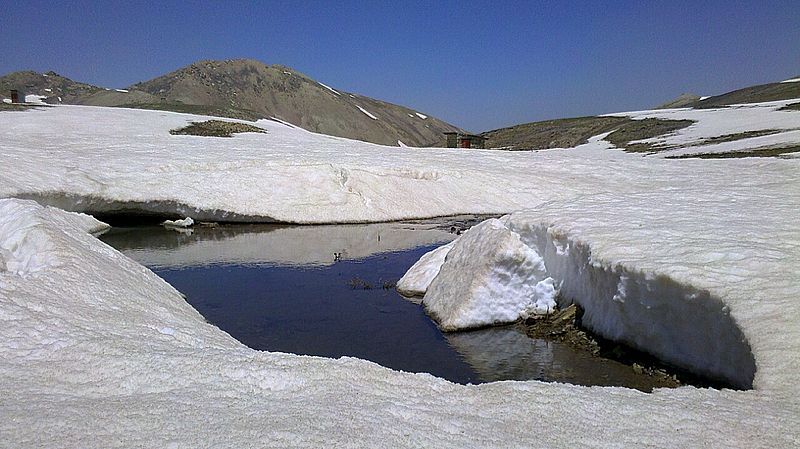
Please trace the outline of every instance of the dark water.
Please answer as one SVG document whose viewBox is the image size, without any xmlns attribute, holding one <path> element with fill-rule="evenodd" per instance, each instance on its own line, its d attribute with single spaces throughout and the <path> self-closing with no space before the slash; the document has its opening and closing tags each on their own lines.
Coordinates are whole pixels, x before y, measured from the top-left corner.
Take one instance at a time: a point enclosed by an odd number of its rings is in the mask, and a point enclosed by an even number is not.
<svg viewBox="0 0 800 449">
<path fill-rule="evenodd" d="M 250 226 L 211 228 L 179 233 L 159 228 L 115 229 L 100 238 L 150 268 L 185 295 L 187 300 L 209 321 L 253 349 L 330 357 L 350 356 L 370 360 L 390 368 L 412 372 L 425 372 L 460 383 L 534 379 L 590 385 L 625 385 L 637 382 L 630 367 L 577 351 L 561 343 L 530 338 L 515 326 L 443 334 L 424 312 L 423 308 L 399 295 L 392 286 L 421 255 L 454 237 L 441 229 L 451 229 L 448 223 L 432 225 L 420 223 L 352 226 L 312 226 L 300 227 Z"/>
</svg>

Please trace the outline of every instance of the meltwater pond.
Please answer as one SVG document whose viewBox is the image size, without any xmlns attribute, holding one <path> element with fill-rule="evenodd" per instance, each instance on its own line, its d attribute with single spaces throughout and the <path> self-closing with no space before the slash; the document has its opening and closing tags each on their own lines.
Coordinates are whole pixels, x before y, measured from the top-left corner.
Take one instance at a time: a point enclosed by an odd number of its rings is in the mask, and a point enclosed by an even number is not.
<svg viewBox="0 0 800 449">
<path fill-rule="evenodd" d="M 460 383 L 534 379 L 590 385 L 628 385 L 637 383 L 629 366 L 595 357 L 559 342 L 529 338 L 520 327 L 510 326 L 467 332 L 443 334 L 420 306 L 401 297 L 394 288 L 394 283 L 426 252 L 455 238 L 452 231 L 470 224 L 461 220 L 439 220 L 419 222 L 330 226 L 231 225 L 172 230 L 159 227 L 114 228 L 100 239 L 153 270 L 185 295 L 187 300 L 209 321 L 253 349 L 330 357 L 350 356 L 370 360 L 390 368 L 412 372 L 425 372 Z"/>
</svg>

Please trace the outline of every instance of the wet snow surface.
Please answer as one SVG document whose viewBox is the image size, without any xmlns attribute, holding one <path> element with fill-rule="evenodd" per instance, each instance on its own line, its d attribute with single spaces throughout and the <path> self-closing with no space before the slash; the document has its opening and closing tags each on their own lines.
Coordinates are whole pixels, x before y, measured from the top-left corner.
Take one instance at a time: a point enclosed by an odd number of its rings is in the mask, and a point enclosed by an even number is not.
<svg viewBox="0 0 800 449">
<path fill-rule="evenodd" d="M 540 255 L 564 298 L 584 305 L 586 323 L 599 332 L 702 369 L 744 381 L 752 373 L 753 391 L 710 390 L 688 387 L 645 394 L 624 388 L 583 387 L 527 381 L 461 386 L 424 374 L 401 373 L 352 357 L 337 360 L 254 351 L 209 324 L 175 290 L 152 272 L 87 234 L 101 225 L 20 200 L 0 200 L 0 408 L 3 443 L 16 447 L 213 446 L 409 447 L 632 446 L 797 447 L 800 406 L 795 374 L 800 370 L 800 285 L 796 263 L 800 258 L 800 161 L 795 159 L 669 160 L 623 153 L 598 138 L 576 149 L 525 153 L 391 148 L 317 135 L 270 121 L 259 122 L 269 133 L 223 139 L 168 135 L 168 130 L 204 118 L 163 112 L 81 107 L 55 107 L 0 115 L 0 164 L 0 197 L 27 196 L 77 211 L 129 206 L 195 218 L 271 219 L 304 223 L 373 221 L 470 213 L 505 213 L 525 209 L 500 221 Z M 684 143 L 750 130 L 799 128 L 800 115 L 771 104 L 703 111 L 677 110 L 631 113 L 634 117 L 661 116 L 699 120 L 670 138 Z"/>
</svg>

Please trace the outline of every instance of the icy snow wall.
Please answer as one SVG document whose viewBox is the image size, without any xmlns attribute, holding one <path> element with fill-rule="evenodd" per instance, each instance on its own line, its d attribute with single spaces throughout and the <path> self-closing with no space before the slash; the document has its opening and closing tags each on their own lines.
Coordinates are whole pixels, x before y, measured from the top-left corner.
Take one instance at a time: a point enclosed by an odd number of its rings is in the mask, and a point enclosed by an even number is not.
<svg viewBox="0 0 800 449">
<path fill-rule="evenodd" d="M 511 231 L 498 219 L 489 219 L 470 229 L 448 249 L 440 248 L 428 254 L 423 262 L 414 266 L 399 282 L 400 290 L 412 293 L 421 289 L 415 285 L 428 283 L 423 300 L 426 309 L 446 332 L 512 322 L 521 317 L 551 312 L 555 306 L 556 289 L 551 278 L 547 277 L 543 260 L 533 249 L 521 242 L 519 235 Z M 434 265 L 441 262 L 440 269 Z"/>
<path fill-rule="evenodd" d="M 752 389 L 756 366 L 749 344 L 723 302 L 706 291 L 675 281 L 668 276 L 651 273 L 593 258 L 591 247 L 530 218 L 523 213 L 484 221 L 450 244 L 425 255 L 398 283 L 400 290 L 409 293 L 424 293 L 422 303 L 443 330 L 450 331 L 511 322 L 535 313 L 548 313 L 558 292 L 564 306 L 575 302 L 585 309 L 582 324 L 605 338 L 625 343 L 675 365 L 712 378 L 726 381 L 739 388 Z"/>
</svg>

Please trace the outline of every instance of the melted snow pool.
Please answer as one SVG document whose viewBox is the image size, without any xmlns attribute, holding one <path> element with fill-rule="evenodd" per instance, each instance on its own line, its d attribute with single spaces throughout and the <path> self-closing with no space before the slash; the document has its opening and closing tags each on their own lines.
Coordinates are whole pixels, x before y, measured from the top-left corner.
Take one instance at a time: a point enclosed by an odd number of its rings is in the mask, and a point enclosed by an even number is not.
<svg viewBox="0 0 800 449">
<path fill-rule="evenodd" d="M 394 283 L 425 253 L 455 238 L 453 231 L 473 224 L 467 220 L 442 220 L 426 222 L 336 226 L 312 226 L 292 227 L 265 225 L 220 226 L 175 230 L 153 227 L 115 228 L 100 239 L 148 267 L 180 291 L 207 320 L 253 349 L 329 357 L 351 356 L 366 359 L 397 370 L 428 373 L 461 383 L 535 379 L 589 385 L 621 385 L 649 389 L 629 366 L 581 352 L 559 342 L 530 338 L 516 325 L 466 332 L 442 333 L 419 305 L 406 300 L 395 291 Z"/>
</svg>

